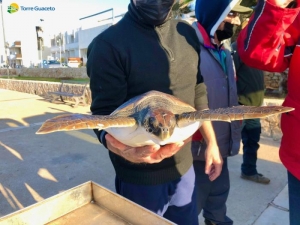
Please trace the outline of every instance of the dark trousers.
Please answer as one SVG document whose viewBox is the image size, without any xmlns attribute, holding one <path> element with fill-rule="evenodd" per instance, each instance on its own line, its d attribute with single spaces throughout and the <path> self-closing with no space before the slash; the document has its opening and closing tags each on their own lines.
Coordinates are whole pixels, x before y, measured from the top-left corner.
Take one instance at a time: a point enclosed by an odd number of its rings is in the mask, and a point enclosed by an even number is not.
<svg viewBox="0 0 300 225">
<path fill-rule="evenodd" d="M 289 213 L 290 221 L 290 225 L 299 225 L 300 223 L 300 180 L 298 179 L 289 172 L 288 173 L 288 181 L 289 199 L 289 207 L 290 215 Z"/>
<path fill-rule="evenodd" d="M 205 174 L 205 161 L 194 161 L 193 165 L 195 170 L 196 178 L 196 186 L 197 206 L 198 214 L 200 214 L 203 208 L 203 217 L 208 220 L 216 224 L 221 225 L 232 225 L 233 221 L 228 217 L 226 215 L 227 208 L 226 207 L 226 203 L 228 196 L 230 188 L 229 174 L 228 169 L 227 162 L 227 158 L 224 158 L 224 161 L 222 171 L 220 175 L 217 179 L 212 182 L 209 179 L 207 174 Z"/>
<path fill-rule="evenodd" d="M 198 225 L 198 215 L 196 209 L 195 181 L 195 175 L 193 166 L 191 166 L 187 173 L 182 176 L 181 178 L 174 181 L 163 184 L 157 185 L 138 185 L 124 182 L 116 176 L 115 184 L 117 193 L 130 200 L 167 219 L 177 224 L 182 225 Z"/>
<path fill-rule="evenodd" d="M 257 158 L 257 152 L 260 146 L 259 145 L 260 136 L 261 132 L 261 127 L 260 120 L 258 119 L 248 119 L 243 121 L 242 135 L 243 151 L 243 162 L 241 166 L 241 169 L 242 173 L 249 176 L 257 174 L 256 166 Z"/>
</svg>

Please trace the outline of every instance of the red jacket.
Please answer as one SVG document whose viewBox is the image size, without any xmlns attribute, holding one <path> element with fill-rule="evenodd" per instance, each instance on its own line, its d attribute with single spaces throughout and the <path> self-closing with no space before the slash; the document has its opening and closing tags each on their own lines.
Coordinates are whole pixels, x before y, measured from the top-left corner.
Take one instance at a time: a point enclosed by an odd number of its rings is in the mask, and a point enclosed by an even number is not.
<svg viewBox="0 0 300 225">
<path fill-rule="evenodd" d="M 267 1 L 259 0 L 257 7 L 246 28 L 242 30 L 238 38 L 238 52 L 243 62 L 250 66 L 267 71 L 281 72 L 289 67 L 288 82 L 288 93 L 283 105 L 296 108 L 291 112 L 282 115 L 281 120 L 281 127 L 283 134 L 280 149 L 280 158 L 287 170 L 300 180 L 300 0 L 297 0 L 297 8 L 292 9 L 280 8 Z"/>
</svg>

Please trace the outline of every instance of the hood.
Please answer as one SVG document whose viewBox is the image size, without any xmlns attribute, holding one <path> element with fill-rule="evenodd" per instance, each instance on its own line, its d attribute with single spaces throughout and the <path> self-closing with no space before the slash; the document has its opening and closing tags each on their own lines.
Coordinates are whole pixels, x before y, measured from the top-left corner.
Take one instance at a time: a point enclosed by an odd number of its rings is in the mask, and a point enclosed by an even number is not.
<svg viewBox="0 0 300 225">
<path fill-rule="evenodd" d="M 239 1 L 240 0 L 196 0 L 195 7 L 195 14 L 198 21 L 202 26 L 210 37 L 210 38 L 214 39 L 214 35 L 218 27 L 228 14 Z"/>
</svg>

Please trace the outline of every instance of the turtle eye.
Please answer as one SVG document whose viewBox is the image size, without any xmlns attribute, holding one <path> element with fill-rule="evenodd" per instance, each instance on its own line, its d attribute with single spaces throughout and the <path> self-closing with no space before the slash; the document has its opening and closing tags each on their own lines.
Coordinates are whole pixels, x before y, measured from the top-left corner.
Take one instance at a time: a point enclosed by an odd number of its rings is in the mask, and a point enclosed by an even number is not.
<svg viewBox="0 0 300 225">
<path fill-rule="evenodd" d="M 154 132 L 153 131 L 153 129 L 149 128 L 147 128 L 146 131 L 150 133 Z"/>
<path fill-rule="evenodd" d="M 157 122 L 155 118 L 153 117 L 149 117 L 148 120 L 144 121 L 147 122 L 144 124 L 147 124 L 146 129 L 147 132 L 151 133 L 155 132 L 153 131 L 156 130 L 156 125 L 155 125 Z"/>
</svg>

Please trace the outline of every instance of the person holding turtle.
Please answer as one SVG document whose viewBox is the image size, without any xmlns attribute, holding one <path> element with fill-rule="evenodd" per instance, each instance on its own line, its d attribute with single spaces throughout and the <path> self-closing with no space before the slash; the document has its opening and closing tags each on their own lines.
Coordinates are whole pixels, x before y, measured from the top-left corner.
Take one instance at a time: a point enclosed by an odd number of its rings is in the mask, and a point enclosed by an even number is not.
<svg viewBox="0 0 300 225">
<path fill-rule="evenodd" d="M 208 109 L 206 89 L 199 67 L 200 59 L 199 55 L 200 45 L 194 29 L 185 21 L 171 18 L 171 9 L 176 0 L 131 0 L 127 12 L 120 21 L 97 36 L 88 47 L 87 58 L 87 73 L 90 78 L 90 87 L 92 94 L 91 110 L 93 115 L 108 115 L 129 99 L 149 91 L 154 90 L 173 95 L 199 110 Z M 127 146 L 120 142 L 104 131 L 94 130 L 99 140 L 109 151 L 109 155 L 116 172 L 115 184 L 117 193 L 158 214 L 177 224 L 198 225 L 198 216 L 196 208 L 196 196 L 194 191 L 195 183 L 195 173 L 193 169 L 190 139 L 163 146 L 155 145 L 136 147 Z M 221 172 L 222 163 L 211 122 L 205 121 L 200 129 L 208 145 L 206 157 L 206 164 L 205 171 L 210 180 L 215 180 Z"/>
</svg>

